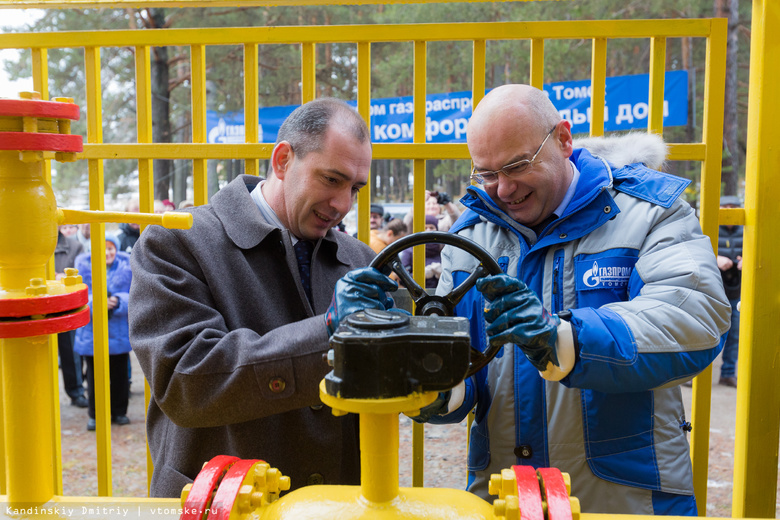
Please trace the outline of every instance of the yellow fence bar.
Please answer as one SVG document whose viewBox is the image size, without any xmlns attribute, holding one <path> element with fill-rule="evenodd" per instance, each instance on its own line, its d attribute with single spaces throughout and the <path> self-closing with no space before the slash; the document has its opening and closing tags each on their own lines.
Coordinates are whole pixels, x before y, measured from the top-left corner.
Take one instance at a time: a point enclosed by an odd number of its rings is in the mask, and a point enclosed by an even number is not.
<svg viewBox="0 0 780 520">
<path fill-rule="evenodd" d="M 426 143 L 426 137 L 427 51 L 427 43 L 416 41 L 414 45 L 414 87 L 413 106 L 414 110 L 413 125 L 413 143 Z M 413 232 L 419 232 L 425 230 L 425 205 L 426 167 L 425 160 L 419 159 L 413 159 Z M 424 425 L 414 422 L 412 431 L 413 449 L 412 486 L 417 487 L 424 487 Z M 421 287 L 425 287 L 425 253 L 424 246 L 417 246 L 413 249 L 412 262 L 413 278 Z"/>
<path fill-rule="evenodd" d="M 206 60 L 205 45 L 191 45 L 191 61 L 192 109 L 193 143 L 206 143 Z M 208 182 L 206 164 L 206 160 L 199 158 L 194 158 L 193 166 L 194 204 L 199 205 L 208 204 Z"/>
<path fill-rule="evenodd" d="M 604 123 L 605 91 L 607 52 L 607 41 L 603 38 L 595 38 L 592 43 L 591 87 L 592 91 L 591 98 L 591 113 L 590 136 L 602 136 L 604 133 Z"/>
<path fill-rule="evenodd" d="M 152 143 L 153 139 L 152 120 L 151 75 L 151 49 L 147 44 L 135 47 L 136 106 L 137 112 L 137 143 Z M 139 185 L 139 208 L 142 213 L 153 213 L 154 188 L 153 169 L 153 160 L 148 157 L 138 157 Z M 150 451 L 147 443 L 146 448 L 146 462 L 147 484 L 150 484 L 153 472 L 153 465 Z M 151 397 L 151 390 L 148 382 L 144 377 L 144 410 L 148 410 Z M 147 226 L 141 224 L 141 231 Z"/>
<path fill-rule="evenodd" d="M 702 140 L 706 148 L 705 158 L 702 163 L 701 178 L 700 218 L 702 229 L 711 239 L 714 250 L 717 250 L 718 232 L 717 223 L 720 191 L 722 145 L 722 132 L 724 111 L 725 68 L 727 24 L 725 19 L 713 20 L 712 34 L 707 41 L 703 124 L 703 135 Z M 694 490 L 699 504 L 706 504 L 707 496 L 709 431 L 711 404 L 712 366 L 697 375 L 693 383 L 692 421 L 694 427 L 691 434 L 691 453 L 693 461 Z M 706 516 L 706 507 L 700 505 L 699 516 Z"/>
<path fill-rule="evenodd" d="M 80 159 L 141 159 L 145 158 L 164 159 L 183 159 L 192 158 L 219 159 L 241 157 L 248 158 L 269 159 L 274 144 L 213 144 L 167 143 L 145 144 L 108 143 L 106 144 L 85 144 L 83 153 L 76 156 Z M 388 144 L 378 143 L 373 145 L 373 159 L 380 159 L 470 159 L 466 144 L 422 143 Z M 703 161 L 706 156 L 706 146 L 701 143 L 669 143 L 669 160 L 679 161 L 688 160 Z"/>
<path fill-rule="evenodd" d="M 778 170 L 780 159 L 778 118 L 780 114 L 780 104 L 774 93 L 780 77 L 776 64 L 776 54 L 780 44 L 780 5 L 774 0 L 753 0 L 746 171 L 745 216 L 740 345 L 737 397 L 738 404 L 736 427 L 732 516 L 775 517 L 778 461 L 778 429 L 780 422 L 780 387 L 778 383 L 778 346 L 780 342 L 780 330 L 777 326 L 780 288 L 777 237 L 780 230 L 775 194 L 780 190 Z"/>
<path fill-rule="evenodd" d="M 219 45 L 239 45 L 249 42 L 269 44 L 288 44 L 299 41 L 303 44 L 371 41 L 375 42 L 418 41 L 448 41 L 546 39 L 642 38 L 709 37 L 714 19 L 686 19 L 682 20 L 621 20 L 534 22 L 508 22 L 486 23 L 373 25 L 285 27 L 243 27 L 239 30 L 229 31 L 222 28 L 173 29 L 149 31 L 131 30 L 107 31 L 79 31 L 48 33 L 22 33 L 0 34 L 0 48 L 53 48 L 95 46 L 132 47 L 140 45 L 162 46 Z M 302 54 L 311 54 L 313 63 L 313 46 L 307 50 L 303 47 Z M 314 77 L 311 67 L 303 73 Z"/>
<path fill-rule="evenodd" d="M 363 117 L 367 124 L 369 129 L 371 128 L 370 119 L 371 68 L 371 51 L 370 42 L 360 42 L 357 47 L 358 55 L 357 77 L 358 93 L 358 98 L 357 103 L 359 112 Z M 370 244 L 370 228 L 369 224 L 370 208 L 370 204 L 372 197 L 372 184 L 369 182 L 366 186 L 359 191 L 357 212 L 358 214 L 358 238 L 366 244 Z"/>
<path fill-rule="evenodd" d="M 544 39 L 536 37 L 531 40 L 530 72 L 529 75 L 529 84 L 539 89 L 543 89 L 544 73 Z"/>
<path fill-rule="evenodd" d="M 99 496 L 112 496 L 112 488 L 109 365 L 108 352 L 107 299 L 101 295 L 107 295 L 105 240 L 105 224 L 92 224 L 91 235 L 92 294 L 102 296 L 93 297 L 92 315 L 95 396 L 98 490 Z M 87 141 L 91 143 L 102 143 L 102 97 L 100 57 L 100 49 L 95 47 L 86 47 L 85 52 L 86 88 L 88 109 L 87 114 Z M 90 210 L 104 210 L 104 181 L 102 160 L 88 160 L 89 176 Z"/>
<path fill-rule="evenodd" d="M 246 43 L 244 46 L 244 105 L 245 139 L 246 143 L 257 143 L 259 139 L 258 83 L 259 81 L 259 54 L 258 45 L 253 43 Z M 252 175 L 259 175 L 259 161 L 255 158 L 245 159 L 245 173 Z"/>
<path fill-rule="evenodd" d="M 168 7 L 175 8 L 190 7 L 255 6 L 285 6 L 334 5 L 366 5 L 387 4 L 389 0 L 234 0 L 144 0 L 144 7 Z M 58 8 L 116 8 L 137 7 L 138 4 L 124 0 L 14 0 L 10 2 L 0 2 L 0 8 L 41 8 L 45 9 Z M 404 3 L 458 2 L 511 1 L 535 1 L 533 0 L 403 0 Z"/>
<path fill-rule="evenodd" d="M 473 43 L 472 81 L 472 104 L 475 108 L 485 95 L 485 80 L 486 58 L 486 42 L 483 40 L 475 40 Z"/>
<path fill-rule="evenodd" d="M 316 95 L 315 87 L 316 73 L 316 52 L 315 43 L 320 40 L 310 40 L 302 42 L 301 47 L 302 87 L 302 104 L 315 99 Z"/>
<path fill-rule="evenodd" d="M 142 45 L 135 48 L 136 105 L 137 111 L 137 143 L 146 144 L 153 142 L 152 123 L 151 69 L 151 47 Z M 153 172 L 153 162 L 151 157 L 147 156 L 133 157 L 138 160 L 139 178 L 139 211 L 148 213 L 153 212 L 154 189 Z"/>
<path fill-rule="evenodd" d="M 664 94 L 664 90 L 666 51 L 666 39 L 661 37 L 651 38 L 650 59 L 649 84 L 648 115 L 648 131 L 659 135 L 663 135 Z"/>
<path fill-rule="evenodd" d="M 358 93 L 358 110 L 364 118 L 370 130 L 370 103 L 371 81 L 370 67 L 371 61 L 371 51 L 369 42 L 360 42 L 358 45 L 358 64 L 357 71 Z M 369 222 L 370 210 L 370 205 L 372 197 L 372 185 L 370 181 L 366 186 L 359 191 L 357 202 L 357 213 L 358 217 L 357 238 L 367 244 L 370 244 L 370 226 Z M 372 158 L 376 159 L 375 154 Z"/>
</svg>

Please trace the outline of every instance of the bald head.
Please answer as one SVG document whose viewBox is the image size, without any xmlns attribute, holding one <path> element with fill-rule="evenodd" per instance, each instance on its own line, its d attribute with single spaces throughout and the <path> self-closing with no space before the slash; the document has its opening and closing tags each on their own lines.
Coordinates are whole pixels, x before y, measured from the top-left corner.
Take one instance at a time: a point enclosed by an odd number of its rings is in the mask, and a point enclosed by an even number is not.
<svg viewBox="0 0 780 520">
<path fill-rule="evenodd" d="M 563 120 L 544 92 L 528 85 L 514 84 L 496 87 L 477 105 L 467 128 L 467 145 L 476 171 L 492 176 L 493 182 L 484 183 L 485 191 L 503 211 L 519 223 L 531 227 L 541 224 L 561 203 L 571 182 L 572 172 L 568 159 L 572 152 L 572 139 L 569 122 Z M 531 166 L 521 170 L 516 166 L 524 161 Z"/>
<path fill-rule="evenodd" d="M 500 134 L 506 131 L 516 131 L 520 129 L 529 135 L 536 129 L 539 135 L 543 135 L 559 122 L 561 118 L 557 110 L 544 92 L 532 86 L 521 84 L 511 84 L 497 87 L 489 92 L 477 106 L 467 128 L 467 139 L 470 143 L 474 138 L 484 134 Z"/>
</svg>

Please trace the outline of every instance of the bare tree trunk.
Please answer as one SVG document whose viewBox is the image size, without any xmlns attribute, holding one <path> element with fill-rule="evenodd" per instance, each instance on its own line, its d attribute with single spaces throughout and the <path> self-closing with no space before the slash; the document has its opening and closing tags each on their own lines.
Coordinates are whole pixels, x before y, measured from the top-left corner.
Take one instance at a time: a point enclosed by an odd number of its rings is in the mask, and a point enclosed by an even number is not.
<svg viewBox="0 0 780 520">
<path fill-rule="evenodd" d="M 739 15 L 738 10 L 738 0 L 715 0 L 715 16 L 728 18 L 728 44 L 727 48 L 724 117 L 724 154 L 722 166 L 723 195 L 737 195 L 738 191 L 740 162 L 738 143 L 737 98 L 737 70 L 738 34 Z"/>
<path fill-rule="evenodd" d="M 153 141 L 157 143 L 172 143 L 172 137 L 170 120 L 168 52 L 166 47 L 153 47 L 152 52 L 151 77 L 152 101 L 152 125 Z M 154 172 L 154 186 L 155 198 L 160 200 L 169 198 L 171 175 L 172 161 L 155 159 L 153 164 Z M 165 24 L 165 15 L 163 9 L 152 8 L 148 10 L 154 28 L 162 28 Z"/>
</svg>

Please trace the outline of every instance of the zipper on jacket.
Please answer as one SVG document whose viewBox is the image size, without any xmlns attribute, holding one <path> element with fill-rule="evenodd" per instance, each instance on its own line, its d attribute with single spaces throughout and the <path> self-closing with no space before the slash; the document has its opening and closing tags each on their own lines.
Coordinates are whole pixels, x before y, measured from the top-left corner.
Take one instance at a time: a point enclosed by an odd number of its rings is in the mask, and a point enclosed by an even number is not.
<svg viewBox="0 0 780 520">
<path fill-rule="evenodd" d="M 565 253 L 563 249 L 558 249 L 554 254 L 553 262 L 552 293 L 551 304 L 552 306 L 551 313 L 555 314 L 563 310 L 563 270 Z"/>
</svg>

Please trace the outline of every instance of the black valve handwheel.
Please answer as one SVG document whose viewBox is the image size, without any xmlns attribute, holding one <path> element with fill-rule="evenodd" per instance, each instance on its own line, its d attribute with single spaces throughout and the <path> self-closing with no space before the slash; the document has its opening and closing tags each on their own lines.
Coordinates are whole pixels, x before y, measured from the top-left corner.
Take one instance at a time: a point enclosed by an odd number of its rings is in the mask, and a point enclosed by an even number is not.
<svg viewBox="0 0 780 520">
<path fill-rule="evenodd" d="M 395 273 L 408 291 L 415 304 L 415 316 L 439 315 L 444 316 L 455 316 L 455 307 L 470 289 L 475 285 L 477 280 L 485 276 L 503 273 L 501 269 L 493 257 L 481 246 L 469 239 L 453 234 L 434 231 L 411 234 L 394 242 L 382 250 L 369 265 L 386 274 Z M 413 278 L 401 262 L 399 253 L 408 248 L 429 243 L 437 243 L 452 246 L 467 252 L 480 261 L 480 265 L 459 285 L 446 295 L 442 296 L 428 294 Z M 471 376 L 493 359 L 503 346 L 490 346 L 484 353 L 472 347 L 470 366 L 465 378 Z"/>
</svg>

